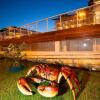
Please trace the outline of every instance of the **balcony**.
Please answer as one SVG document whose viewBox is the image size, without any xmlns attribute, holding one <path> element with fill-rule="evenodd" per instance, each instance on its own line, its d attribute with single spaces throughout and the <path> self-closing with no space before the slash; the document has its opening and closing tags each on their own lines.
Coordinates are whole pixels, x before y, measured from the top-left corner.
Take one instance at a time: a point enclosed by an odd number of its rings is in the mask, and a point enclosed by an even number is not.
<svg viewBox="0 0 100 100">
<path fill-rule="evenodd" d="M 6 44 L 4 45 L 11 43 L 20 43 L 24 42 L 27 43 L 40 42 L 57 41 L 68 39 L 85 38 L 100 38 L 100 3 L 90 6 L 79 9 L 69 12 L 68 12 L 61 14 L 57 15 L 41 20 L 28 24 L 21 26 L 17 32 L 15 31 L 13 31 L 13 35 L 11 36 L 10 36 L 9 32 L 6 32 L 0 36 L 0 44 Z M 9 35 L 7 35 L 8 33 Z"/>
</svg>

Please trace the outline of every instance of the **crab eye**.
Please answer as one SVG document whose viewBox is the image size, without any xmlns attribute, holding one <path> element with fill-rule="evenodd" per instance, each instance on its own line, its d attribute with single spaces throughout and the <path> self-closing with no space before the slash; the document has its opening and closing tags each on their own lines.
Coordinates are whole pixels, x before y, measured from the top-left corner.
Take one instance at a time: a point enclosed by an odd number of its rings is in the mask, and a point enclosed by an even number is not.
<svg viewBox="0 0 100 100">
<path fill-rule="evenodd" d="M 43 77 L 44 76 L 47 74 L 43 73 Z"/>
<path fill-rule="evenodd" d="M 41 73 L 42 77 L 43 76 L 47 75 L 45 73 Z"/>
</svg>

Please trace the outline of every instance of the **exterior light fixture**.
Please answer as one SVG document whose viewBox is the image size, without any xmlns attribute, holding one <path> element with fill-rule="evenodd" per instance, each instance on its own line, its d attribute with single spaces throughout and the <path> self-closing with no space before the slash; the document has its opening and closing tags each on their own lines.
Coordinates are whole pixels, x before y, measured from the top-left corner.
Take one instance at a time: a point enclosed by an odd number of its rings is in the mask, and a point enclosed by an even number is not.
<svg viewBox="0 0 100 100">
<path fill-rule="evenodd" d="M 87 47 L 87 43 L 83 43 L 83 47 Z"/>
</svg>

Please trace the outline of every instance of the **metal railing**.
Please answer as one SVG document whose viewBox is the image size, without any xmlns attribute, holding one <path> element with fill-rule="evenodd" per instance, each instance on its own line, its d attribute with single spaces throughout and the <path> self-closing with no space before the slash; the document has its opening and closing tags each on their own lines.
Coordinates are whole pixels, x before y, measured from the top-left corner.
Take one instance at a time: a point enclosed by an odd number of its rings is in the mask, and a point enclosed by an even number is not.
<svg viewBox="0 0 100 100">
<path fill-rule="evenodd" d="M 24 25 L 19 28 L 19 32 L 15 32 L 14 30 L 14 34 L 13 37 L 16 37 L 16 33 L 18 38 L 19 37 L 25 35 L 29 35 L 34 34 L 47 32 L 52 31 L 67 29 L 72 28 L 79 27 L 83 26 L 88 25 L 100 24 L 100 3 L 97 4 L 94 4 L 94 5 L 82 8 L 68 12 L 67 12 L 60 14 L 47 18 L 37 21 L 33 22 L 29 24 Z M 3 39 L 9 38 L 9 36 L 7 37 L 6 33 L 4 34 L 1 36 L 0 35 L 1 39 Z"/>
</svg>

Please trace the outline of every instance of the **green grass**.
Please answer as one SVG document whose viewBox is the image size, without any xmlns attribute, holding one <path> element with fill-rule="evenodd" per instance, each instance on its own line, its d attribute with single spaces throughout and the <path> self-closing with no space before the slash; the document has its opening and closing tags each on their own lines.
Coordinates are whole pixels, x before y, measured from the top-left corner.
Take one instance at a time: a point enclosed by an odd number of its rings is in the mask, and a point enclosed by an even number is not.
<svg viewBox="0 0 100 100">
<path fill-rule="evenodd" d="M 13 62 L 14 61 L 6 60 L 0 60 L 0 100 L 73 100 L 73 96 L 71 90 L 69 89 L 68 88 L 67 92 L 62 95 L 51 98 L 48 98 L 44 97 L 37 93 L 31 96 L 26 96 L 24 95 L 20 92 L 19 91 L 17 87 L 16 82 L 20 76 L 21 77 L 24 76 L 31 65 L 31 64 L 28 63 L 29 67 L 20 72 L 15 73 L 9 72 L 8 73 L 8 68 L 10 67 Z M 100 72 L 89 72 L 84 70 L 80 70 L 79 72 L 78 70 L 79 81 L 80 79 L 81 90 L 79 96 L 78 95 L 77 100 L 100 100 Z"/>
</svg>

